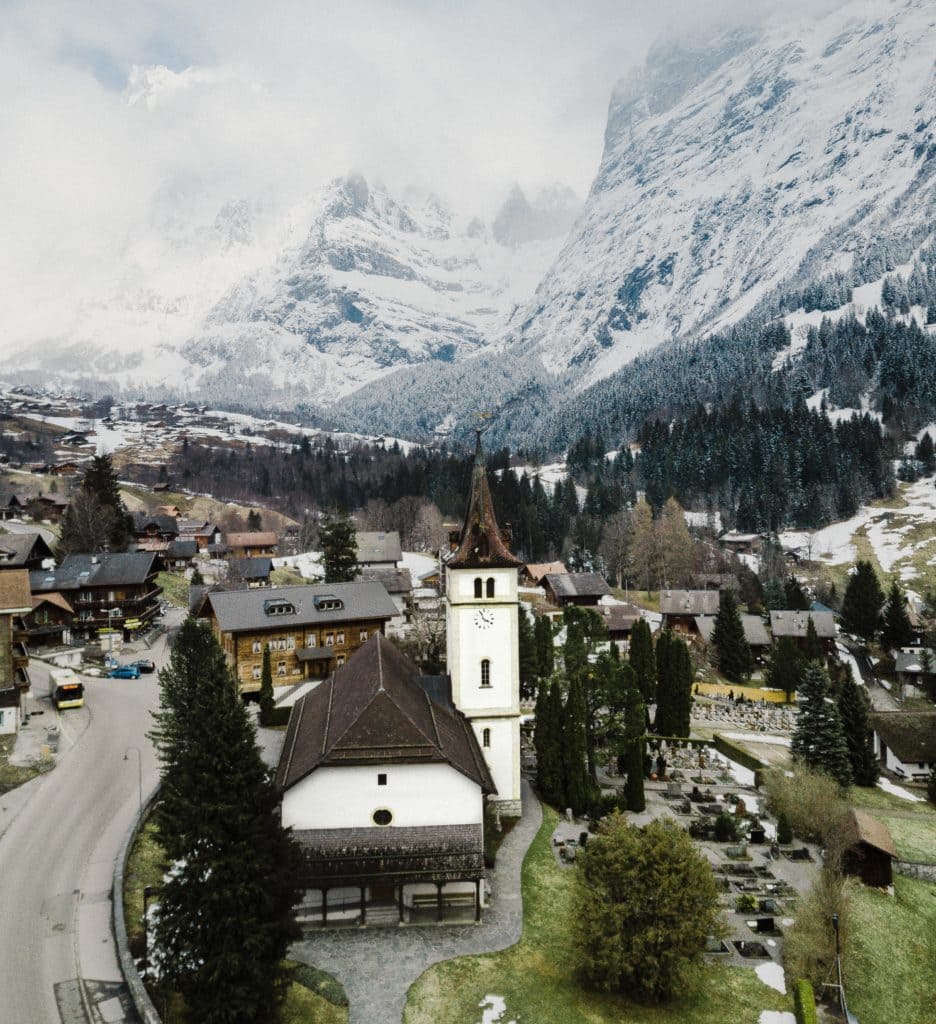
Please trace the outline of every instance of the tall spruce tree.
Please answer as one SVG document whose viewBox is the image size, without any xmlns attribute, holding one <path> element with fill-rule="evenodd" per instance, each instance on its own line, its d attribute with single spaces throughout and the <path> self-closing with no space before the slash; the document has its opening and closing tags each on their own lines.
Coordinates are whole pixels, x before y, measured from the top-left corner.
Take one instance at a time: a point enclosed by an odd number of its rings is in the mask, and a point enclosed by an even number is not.
<svg viewBox="0 0 936 1024">
<path fill-rule="evenodd" d="M 794 760 L 804 764 L 811 769 L 828 774 L 844 787 L 852 783 L 852 772 L 849 752 L 837 706 L 830 693 L 830 682 L 825 668 L 817 662 L 810 662 L 805 668 L 799 693 L 799 713 L 792 739 L 791 747 Z"/>
<path fill-rule="evenodd" d="M 84 474 L 79 491 L 69 505 L 63 518 L 59 548 L 62 553 L 113 551 L 119 552 L 125 550 L 132 536 L 132 519 L 120 495 L 118 481 L 110 454 L 93 456 Z"/>
<path fill-rule="evenodd" d="M 788 608 L 787 604 L 786 593 L 782 582 L 773 576 L 768 579 L 764 585 L 764 604 L 768 610 L 784 610 Z"/>
<path fill-rule="evenodd" d="M 330 520 L 321 528 L 319 535 L 323 553 L 323 563 L 326 583 L 349 582 L 354 580 L 359 570 L 357 555 L 356 530 L 352 520 L 345 512 Z"/>
<path fill-rule="evenodd" d="M 784 584 L 784 591 L 786 602 L 785 608 L 789 610 L 807 611 L 811 605 L 809 600 L 795 576 L 791 574 L 787 578 Z"/>
<path fill-rule="evenodd" d="M 536 617 L 534 629 L 537 659 L 537 675 L 540 682 L 549 679 L 554 669 L 554 639 L 552 623 L 548 616 L 543 615 Z"/>
<path fill-rule="evenodd" d="M 637 677 L 638 686 L 645 704 L 655 703 L 657 686 L 656 671 L 656 662 L 649 622 L 640 617 L 634 624 L 631 635 L 629 655 L 630 664 Z"/>
<path fill-rule="evenodd" d="M 807 661 L 816 661 L 823 662 L 825 659 L 825 651 L 819 639 L 812 614 L 807 621 L 807 629 L 802 652 L 803 658 Z"/>
<path fill-rule="evenodd" d="M 290 942 L 300 936 L 292 910 L 298 901 L 302 859 L 297 845 L 280 823 L 277 794 L 257 748 L 254 732 L 222 651 L 210 630 L 189 618 L 179 631 L 168 667 L 160 675 L 162 703 L 152 735 L 161 762 L 163 787 L 156 813 L 160 840 L 170 869 L 159 891 L 154 927 L 157 970 L 163 983 L 183 994 L 189 1018 L 204 1024 L 264 1024 L 275 1019 L 288 980 L 282 962 Z"/>
<path fill-rule="evenodd" d="M 908 615 L 905 596 L 898 583 L 894 581 L 891 585 L 881 618 L 881 638 L 882 646 L 888 650 L 896 650 L 913 643 L 914 636 L 913 629 Z"/>
<path fill-rule="evenodd" d="M 712 645 L 715 651 L 720 672 L 732 682 L 740 683 L 750 678 L 753 662 L 750 648 L 745 637 L 742 620 L 732 590 L 724 590 L 721 595 L 719 610 L 716 616 L 712 636 Z"/>
<path fill-rule="evenodd" d="M 884 602 L 884 595 L 870 561 L 858 561 L 854 573 L 850 576 L 843 599 L 842 614 L 844 625 L 848 631 L 869 641 L 873 638 L 879 627 L 881 608 Z"/>
<path fill-rule="evenodd" d="M 858 786 L 871 787 L 876 785 L 879 774 L 879 765 L 874 752 L 873 731 L 869 722 L 870 701 L 865 691 L 849 676 L 843 683 L 839 697 L 839 711 L 851 766 L 853 783 Z"/>
<path fill-rule="evenodd" d="M 566 802 L 577 815 L 583 812 L 590 806 L 591 786 L 587 768 L 586 709 L 584 690 L 580 676 L 576 674 L 569 679 L 569 690 L 564 710 L 562 752 L 564 767 L 564 789 Z"/>
<path fill-rule="evenodd" d="M 801 682 L 804 659 L 794 639 L 789 636 L 782 636 L 775 640 L 766 670 L 766 682 L 769 687 L 785 692 L 787 702 L 792 702 Z"/>
</svg>

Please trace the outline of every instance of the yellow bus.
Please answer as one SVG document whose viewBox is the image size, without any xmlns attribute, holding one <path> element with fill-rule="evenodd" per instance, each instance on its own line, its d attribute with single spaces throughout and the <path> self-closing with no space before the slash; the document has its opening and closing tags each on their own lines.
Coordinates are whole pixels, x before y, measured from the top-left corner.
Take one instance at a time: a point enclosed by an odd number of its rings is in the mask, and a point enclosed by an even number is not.
<svg viewBox="0 0 936 1024">
<path fill-rule="evenodd" d="M 83 706 L 84 701 L 84 686 L 72 669 L 51 669 L 50 674 L 50 687 L 53 703 L 58 710 Z"/>
</svg>

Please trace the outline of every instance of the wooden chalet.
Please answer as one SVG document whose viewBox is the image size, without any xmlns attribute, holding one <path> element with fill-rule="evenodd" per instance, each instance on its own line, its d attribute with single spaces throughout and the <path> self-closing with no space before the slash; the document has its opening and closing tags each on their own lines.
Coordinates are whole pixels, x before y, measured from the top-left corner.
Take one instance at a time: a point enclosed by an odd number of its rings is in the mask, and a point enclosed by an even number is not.
<svg viewBox="0 0 936 1024">
<path fill-rule="evenodd" d="M 30 647 L 36 649 L 55 646 L 61 646 L 70 643 L 75 612 L 69 601 L 61 593 L 51 592 L 31 596 L 32 609 L 24 618 L 25 629 Z"/>
<path fill-rule="evenodd" d="M 183 573 L 190 568 L 197 553 L 197 542 L 192 538 L 177 539 L 170 540 L 161 554 L 167 570 L 176 573 Z"/>
<path fill-rule="evenodd" d="M 772 636 L 775 640 L 783 636 L 792 637 L 800 648 L 805 646 L 809 621 L 812 620 L 818 639 L 827 654 L 834 654 L 837 633 L 834 613 L 830 611 L 812 611 L 778 610 L 770 612 L 770 623 Z"/>
<path fill-rule="evenodd" d="M 64 595 L 75 611 L 73 630 L 87 638 L 95 636 L 99 630 L 120 629 L 127 639 L 133 633 L 146 627 L 158 614 L 161 589 L 156 581 L 157 572 L 162 568 L 162 562 L 155 552 L 103 552 L 98 554 L 73 554 L 66 556 L 59 568 L 31 572 L 29 581 L 34 595 L 56 593 Z"/>
<path fill-rule="evenodd" d="M 760 552 L 763 541 L 762 535 L 757 533 L 745 533 L 730 531 L 718 538 L 718 544 L 723 549 L 738 554 L 754 555 Z"/>
<path fill-rule="evenodd" d="M 29 655 L 23 617 L 29 613 L 32 607 L 28 572 L 23 568 L 0 573 L 0 732 L 16 732 L 22 721 L 24 698 L 30 686 L 28 671 Z"/>
<path fill-rule="evenodd" d="M 222 544 L 222 532 L 216 525 L 206 520 L 195 520 L 183 517 L 177 517 L 179 539 L 195 539 L 199 551 L 203 551 L 214 545 Z"/>
<path fill-rule="evenodd" d="M 28 571 L 41 569 L 44 563 L 53 558 L 53 552 L 41 534 L 37 533 L 5 534 L 0 538 L 0 571 L 15 569 L 24 569 Z"/>
<path fill-rule="evenodd" d="M 560 607 L 571 605 L 586 607 L 594 607 L 598 605 L 601 598 L 611 595 L 611 590 L 603 576 L 598 573 L 547 573 L 541 580 L 548 600 L 553 604 Z"/>
<path fill-rule="evenodd" d="M 132 515 L 132 526 L 133 534 L 138 543 L 142 547 L 146 546 L 147 542 L 162 542 L 164 547 L 166 543 L 177 538 L 179 533 L 178 520 L 174 516 L 158 513 L 154 514 L 135 511 Z M 159 548 L 150 547 L 151 551 Z"/>
<path fill-rule="evenodd" d="M 278 541 L 277 534 L 272 531 L 256 531 L 254 532 L 237 532 L 225 534 L 224 541 L 228 554 L 235 558 L 272 557 L 276 555 Z"/>
<path fill-rule="evenodd" d="M 894 653 L 894 670 L 901 696 L 925 696 L 927 676 L 936 676 L 936 648 L 913 647 L 900 649 Z"/>
<path fill-rule="evenodd" d="M 876 711 L 869 714 L 869 722 L 874 734 L 875 751 L 884 769 L 908 780 L 924 782 L 936 765 L 936 711 Z"/>
<path fill-rule="evenodd" d="M 845 821 L 845 847 L 842 858 L 842 869 L 845 874 L 857 877 L 867 886 L 886 888 L 892 884 L 892 861 L 898 857 L 894 842 L 886 825 L 862 810 L 852 809 Z"/>
<path fill-rule="evenodd" d="M 544 563 L 527 563 L 520 569 L 520 580 L 522 585 L 536 587 L 542 585 L 544 577 L 549 574 L 568 575 L 568 569 L 560 560 Z"/>
<path fill-rule="evenodd" d="M 7 520 L 5 519 L 19 518 L 27 513 L 27 507 L 32 500 L 31 496 L 21 493 L 8 493 L 0 497 L 0 519 Z"/>
<path fill-rule="evenodd" d="M 619 604 L 602 604 L 593 609 L 608 629 L 609 639 L 618 645 L 621 650 L 625 651 L 629 649 L 630 638 L 634 625 L 641 617 L 640 609 L 630 604 L 623 603 Z"/>
<path fill-rule="evenodd" d="M 484 901 L 484 802 L 496 789 L 472 725 L 453 705 L 446 677 L 426 677 L 390 642 L 377 633 L 326 681 L 294 704 L 276 775 L 276 786 L 282 794 L 282 824 L 292 829 L 305 857 L 300 882 L 306 893 L 300 911 L 307 924 L 384 924 L 393 926 L 458 918 L 479 921 Z"/>
<path fill-rule="evenodd" d="M 271 583 L 272 559 L 268 557 L 251 557 L 247 558 L 234 558 L 229 560 L 229 579 L 239 581 L 248 588 L 269 587 Z"/>
<path fill-rule="evenodd" d="M 761 662 L 765 661 L 769 655 L 772 644 L 771 638 L 761 617 L 757 615 L 741 614 L 740 616 L 745 638 L 755 659 Z M 710 644 L 715 622 L 716 616 L 698 616 L 695 620 L 696 630 L 703 643 Z"/>
<path fill-rule="evenodd" d="M 720 592 L 704 589 L 702 590 L 669 590 L 660 592 L 660 610 L 662 614 L 662 628 L 693 636 L 698 634 L 696 619 L 702 616 L 713 616 L 717 614 L 720 604 Z"/>
<path fill-rule="evenodd" d="M 274 684 L 291 684 L 300 679 L 323 678 L 342 664 L 375 633 L 384 631 L 387 622 L 397 614 L 396 607 L 381 584 L 372 582 L 313 585 L 209 592 L 203 602 L 202 615 L 208 618 L 243 692 L 259 692 L 264 648 L 270 647 Z"/>
</svg>

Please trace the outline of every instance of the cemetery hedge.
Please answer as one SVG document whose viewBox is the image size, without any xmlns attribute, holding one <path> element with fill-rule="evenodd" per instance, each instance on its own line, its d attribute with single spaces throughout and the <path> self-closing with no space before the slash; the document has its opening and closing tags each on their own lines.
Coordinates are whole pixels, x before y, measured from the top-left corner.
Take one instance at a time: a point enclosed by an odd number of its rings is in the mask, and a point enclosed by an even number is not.
<svg viewBox="0 0 936 1024">
<path fill-rule="evenodd" d="M 740 746 L 732 742 L 719 733 L 715 733 L 713 739 L 716 750 L 724 756 L 755 773 L 755 785 L 759 785 L 761 780 L 760 774 L 767 766 L 759 759 Z"/>
<path fill-rule="evenodd" d="M 793 1001 L 761 983 L 752 971 L 708 962 L 692 974 L 686 988 L 674 1001 L 662 1005 L 635 1002 L 619 995 L 587 989 L 574 973 L 572 912 L 575 869 L 559 867 L 549 842 L 558 817 L 553 809 L 544 807 L 544 822 L 525 859 L 523 867 L 524 925 L 520 942 L 501 952 L 453 959 L 431 967 L 411 987 L 404 1017 L 405 1024 L 463 1024 L 481 1019 L 479 1004 L 487 994 L 500 995 L 506 1002 L 505 1020 L 560 1021 L 567 1024 L 746 1024 L 757 1019 L 763 1009 L 791 1011 Z"/>
<path fill-rule="evenodd" d="M 808 980 L 802 979 L 796 985 L 794 992 L 794 1010 L 797 1024 L 816 1024 L 817 1020 L 814 992 L 812 985 Z"/>
</svg>

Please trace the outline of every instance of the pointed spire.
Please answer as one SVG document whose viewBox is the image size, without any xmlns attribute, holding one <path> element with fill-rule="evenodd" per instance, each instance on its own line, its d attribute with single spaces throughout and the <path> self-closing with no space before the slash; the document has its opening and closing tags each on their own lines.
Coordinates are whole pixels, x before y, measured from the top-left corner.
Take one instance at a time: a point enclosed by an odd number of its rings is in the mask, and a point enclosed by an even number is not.
<svg viewBox="0 0 936 1024">
<path fill-rule="evenodd" d="M 454 568 L 516 567 L 521 564 L 510 552 L 498 526 L 494 511 L 487 478 L 481 437 L 483 432 L 479 427 L 476 431 L 476 446 L 469 501 L 461 533 L 455 553 L 448 564 Z"/>
</svg>

